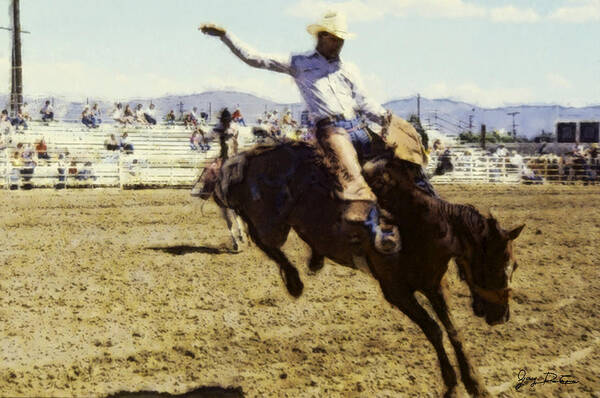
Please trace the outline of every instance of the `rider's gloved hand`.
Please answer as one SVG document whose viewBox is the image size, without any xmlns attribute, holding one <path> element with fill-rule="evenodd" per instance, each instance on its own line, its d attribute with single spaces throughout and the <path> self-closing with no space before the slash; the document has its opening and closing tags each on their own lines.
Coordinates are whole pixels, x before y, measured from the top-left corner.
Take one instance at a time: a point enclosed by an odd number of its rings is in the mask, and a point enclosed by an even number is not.
<svg viewBox="0 0 600 398">
<path fill-rule="evenodd" d="M 387 110 L 385 114 L 384 114 L 382 118 L 383 120 L 381 132 L 381 135 L 384 139 L 387 135 L 388 129 L 391 122 L 392 116 L 393 115 L 391 111 Z"/>
<path fill-rule="evenodd" d="M 227 31 L 223 28 L 219 26 L 212 24 L 203 24 L 197 29 L 203 32 L 202 33 L 212 36 L 221 37 L 225 35 Z"/>
</svg>

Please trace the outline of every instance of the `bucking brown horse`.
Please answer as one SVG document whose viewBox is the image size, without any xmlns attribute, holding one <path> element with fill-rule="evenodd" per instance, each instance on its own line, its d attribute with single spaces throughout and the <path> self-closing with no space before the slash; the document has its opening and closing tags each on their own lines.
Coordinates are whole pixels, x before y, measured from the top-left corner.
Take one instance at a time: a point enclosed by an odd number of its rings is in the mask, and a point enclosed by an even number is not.
<svg viewBox="0 0 600 398">
<path fill-rule="evenodd" d="M 415 292 L 420 292 L 428 298 L 447 333 L 456 355 L 463 383 L 470 394 L 485 397 L 488 393 L 463 348 L 462 338 L 452 322 L 446 302 L 444 276 L 453 257 L 472 294 L 472 307 L 476 316 L 483 317 L 490 326 L 509 320 L 509 282 L 517 265 L 512 254 L 512 241 L 519 235 L 524 225 L 508 231 L 501 228 L 494 216 L 484 216 L 471 206 L 449 203 L 439 198 L 428 183 L 420 166 L 395 158 L 390 150 L 380 151 L 378 156 L 363 165 L 365 178 L 376 194 L 383 212 L 400 230 L 403 248 L 398 254 L 385 256 L 373 248 L 367 232 L 358 227 L 348 227 L 340 223 L 343 204 L 334 196 L 332 188 L 335 183 L 317 148 L 308 143 L 298 142 L 258 147 L 230 159 L 222 166 L 218 181 L 206 190 L 214 189 L 214 198 L 220 206 L 234 209 L 248 225 L 251 238 L 280 267 L 281 275 L 290 294 L 298 298 L 304 287 L 297 270 L 281 250 L 292 228 L 310 246 L 312 253 L 308 266 L 313 271 L 319 271 L 326 256 L 340 264 L 353 267 L 365 266 L 379 282 L 385 298 L 418 325 L 435 348 L 448 396 L 456 395 L 457 377 L 444 348 L 442 329 L 415 298 Z"/>
</svg>

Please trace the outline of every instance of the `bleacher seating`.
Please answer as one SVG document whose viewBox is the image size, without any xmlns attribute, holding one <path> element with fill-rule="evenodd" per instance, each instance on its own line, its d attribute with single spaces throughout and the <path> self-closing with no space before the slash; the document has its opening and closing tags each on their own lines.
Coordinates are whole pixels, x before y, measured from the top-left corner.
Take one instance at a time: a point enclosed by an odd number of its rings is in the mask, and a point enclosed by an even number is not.
<svg viewBox="0 0 600 398">
<path fill-rule="evenodd" d="M 59 122 L 41 123 L 31 122 L 28 130 L 21 130 L 6 136 L 7 148 L 0 152 L 0 175 L 4 176 L 5 188 L 23 188 L 24 186 L 51 187 L 64 183 L 66 187 L 180 187 L 188 187 L 192 185 L 202 169 L 218 155 L 218 145 L 213 144 L 210 150 L 204 152 L 191 150 L 189 140 L 192 131 L 180 125 L 172 126 L 159 125 L 152 128 L 124 128 L 113 124 L 103 125 L 95 129 L 89 129 L 80 124 Z M 27 167 L 13 164 L 10 158 L 18 143 L 35 145 L 42 137 L 46 142 L 50 160 L 38 159 L 32 175 L 28 175 Z M 134 146 L 133 154 L 106 150 L 103 143 L 113 133 L 118 139 L 124 132 L 128 133 L 129 142 Z M 240 132 L 240 147 L 251 145 L 250 128 L 241 127 Z M 59 161 L 58 157 L 60 153 L 68 153 L 63 173 L 59 173 Z M 89 161 L 92 166 L 84 166 Z"/>
<path fill-rule="evenodd" d="M 204 167 L 218 155 L 219 148 L 218 143 L 212 143 L 211 149 L 205 152 L 190 150 L 189 139 L 192 131 L 180 125 L 173 126 L 159 125 L 152 128 L 134 127 L 123 128 L 113 124 L 104 124 L 95 129 L 88 129 L 80 123 L 56 122 L 45 123 L 31 122 L 28 130 L 13 132 L 3 137 L 5 149 L 0 150 L 0 174 L 3 178 L 3 188 L 51 187 L 62 186 L 69 188 L 76 187 L 190 187 Z M 565 162 L 556 156 L 524 156 L 521 165 L 511 164 L 510 158 L 491 156 L 476 145 L 464 145 L 453 143 L 451 159 L 453 171 L 442 175 L 434 175 L 438 159 L 435 155 L 431 156 L 427 170 L 434 184 L 458 183 L 593 183 L 597 180 L 600 167 L 598 160 L 591 161 L 571 160 Z M 34 168 L 17 164 L 11 158 L 18 143 L 35 145 L 43 137 L 46 142 L 50 160 L 38 159 Z M 134 146 L 134 154 L 106 150 L 103 143 L 112 133 L 118 139 L 124 132 L 128 132 L 129 140 Z M 240 129 L 240 150 L 254 144 L 250 126 Z M 60 168 L 59 153 L 68 153 Z"/>
</svg>

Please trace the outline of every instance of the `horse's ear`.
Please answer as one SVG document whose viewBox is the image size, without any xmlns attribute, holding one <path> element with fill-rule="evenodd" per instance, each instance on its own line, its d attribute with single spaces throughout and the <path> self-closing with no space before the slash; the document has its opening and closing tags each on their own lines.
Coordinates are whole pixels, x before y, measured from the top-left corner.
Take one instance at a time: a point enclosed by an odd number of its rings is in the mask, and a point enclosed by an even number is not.
<svg viewBox="0 0 600 398">
<path fill-rule="evenodd" d="M 508 232 L 508 236 L 510 240 L 515 240 L 519 235 L 521 233 L 525 226 L 525 224 L 519 226 Z"/>
</svg>

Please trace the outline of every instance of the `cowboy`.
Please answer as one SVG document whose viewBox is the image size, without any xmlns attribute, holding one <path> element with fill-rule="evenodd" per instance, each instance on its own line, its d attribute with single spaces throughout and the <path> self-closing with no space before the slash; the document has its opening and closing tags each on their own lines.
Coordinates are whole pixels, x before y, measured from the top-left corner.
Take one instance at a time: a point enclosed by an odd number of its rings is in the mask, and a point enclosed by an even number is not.
<svg viewBox="0 0 600 398">
<path fill-rule="evenodd" d="M 390 231 L 383 231 L 379 224 L 379 214 L 375 196 L 361 174 L 361 168 L 357 154 L 366 155 L 370 149 L 370 138 L 361 125 L 358 112 L 374 123 L 384 126 L 388 119 L 387 112 L 380 104 L 373 102 L 357 84 L 358 80 L 348 69 L 339 56 L 345 40 L 354 36 L 348 32 L 344 16 L 336 12 L 327 12 L 319 23 L 307 26 L 307 31 L 317 39 L 316 49 L 306 54 L 294 55 L 290 58 L 264 55 L 254 51 L 225 29 L 211 24 L 202 25 L 198 28 L 205 34 L 218 37 L 240 59 L 251 66 L 291 75 L 295 81 L 317 128 L 316 134 L 318 142 L 330 162 L 338 171 L 338 181 L 343 190 L 337 193 L 339 198 L 346 202 L 343 218 L 345 222 L 362 224 L 368 229 L 375 244 L 375 248 L 382 253 L 392 253 L 400 249 L 400 242 L 396 226 Z"/>
</svg>

